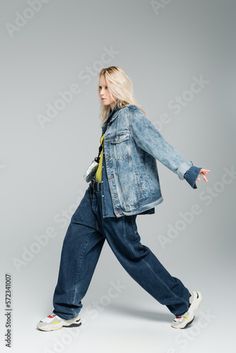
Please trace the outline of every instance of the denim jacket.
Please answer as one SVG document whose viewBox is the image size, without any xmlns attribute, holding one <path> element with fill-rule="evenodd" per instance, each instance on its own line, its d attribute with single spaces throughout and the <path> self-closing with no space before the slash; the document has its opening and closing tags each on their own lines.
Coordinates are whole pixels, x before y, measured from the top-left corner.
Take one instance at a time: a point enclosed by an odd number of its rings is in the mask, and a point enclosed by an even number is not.
<svg viewBox="0 0 236 353">
<path fill-rule="evenodd" d="M 111 202 L 107 200 L 106 205 L 111 204 L 113 205 L 112 215 L 119 217 L 126 215 L 130 215 L 146 213 L 154 213 L 154 207 L 164 201 L 161 192 L 156 159 L 172 171 L 177 174 L 180 180 L 186 179 L 193 188 L 197 188 L 195 182 L 197 176 L 201 168 L 195 167 L 191 161 L 185 159 L 167 142 L 156 128 L 138 107 L 130 103 L 126 107 L 120 109 L 116 109 L 109 120 L 102 125 L 102 134 L 105 130 L 104 141 L 104 155 L 107 181 L 109 186 L 109 194 L 106 193 Z M 108 210 L 106 216 L 111 216 L 111 211 Z"/>
</svg>

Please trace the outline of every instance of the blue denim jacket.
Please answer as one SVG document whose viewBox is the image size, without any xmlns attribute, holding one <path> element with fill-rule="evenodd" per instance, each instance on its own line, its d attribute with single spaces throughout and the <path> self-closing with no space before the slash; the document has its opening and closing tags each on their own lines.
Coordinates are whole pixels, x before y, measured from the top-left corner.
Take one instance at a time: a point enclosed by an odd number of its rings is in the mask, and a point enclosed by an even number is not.
<svg viewBox="0 0 236 353">
<path fill-rule="evenodd" d="M 119 217 L 126 215 L 154 213 L 155 211 L 154 207 L 164 200 L 161 194 L 158 172 L 156 163 L 156 159 L 178 175 L 181 180 L 185 179 L 195 190 L 197 187 L 195 182 L 201 168 L 194 166 L 192 162 L 184 159 L 162 136 L 152 123 L 146 118 L 141 110 L 135 105 L 130 104 L 123 108 L 113 110 L 108 119 L 102 126 L 102 133 L 105 132 L 104 145 L 104 159 L 102 176 L 103 212 L 103 217 Z"/>
</svg>

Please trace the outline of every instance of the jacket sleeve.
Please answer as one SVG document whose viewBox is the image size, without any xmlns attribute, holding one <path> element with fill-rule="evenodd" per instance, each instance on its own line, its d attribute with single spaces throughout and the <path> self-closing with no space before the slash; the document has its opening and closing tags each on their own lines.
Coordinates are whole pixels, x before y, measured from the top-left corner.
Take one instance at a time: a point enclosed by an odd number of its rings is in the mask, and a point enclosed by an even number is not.
<svg viewBox="0 0 236 353">
<path fill-rule="evenodd" d="M 197 189 L 196 180 L 200 172 L 200 170 L 203 168 L 198 167 L 194 165 L 195 166 L 190 167 L 190 169 L 186 171 L 186 173 L 184 175 L 185 180 L 189 183 L 192 188 Z"/>
<path fill-rule="evenodd" d="M 151 155 L 158 160 L 170 170 L 178 175 L 179 179 L 184 179 L 184 175 L 188 169 L 189 170 L 192 165 L 193 167 L 193 162 L 185 159 L 177 152 L 175 148 L 166 141 L 160 132 L 144 114 L 141 110 L 134 110 L 130 115 L 130 121 L 131 133 L 137 145 L 142 149 Z"/>
</svg>

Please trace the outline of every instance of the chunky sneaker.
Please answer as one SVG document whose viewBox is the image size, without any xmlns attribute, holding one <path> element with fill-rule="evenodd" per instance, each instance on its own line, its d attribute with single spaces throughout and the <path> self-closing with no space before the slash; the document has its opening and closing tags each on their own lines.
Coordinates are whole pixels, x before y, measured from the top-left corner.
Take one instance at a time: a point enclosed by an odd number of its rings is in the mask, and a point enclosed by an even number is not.
<svg viewBox="0 0 236 353">
<path fill-rule="evenodd" d="M 179 328 L 181 329 L 185 328 L 192 323 L 194 319 L 200 303 L 202 299 L 202 294 L 198 291 L 194 291 L 190 293 L 192 294 L 189 300 L 190 304 L 190 305 L 187 311 L 183 314 L 175 317 L 171 324 L 172 327 L 175 328 Z"/>
<path fill-rule="evenodd" d="M 37 327 L 37 329 L 44 331 L 50 331 L 59 329 L 63 327 L 77 327 L 81 325 L 81 321 L 78 315 L 77 317 L 76 317 L 72 319 L 68 320 L 63 319 L 53 313 L 52 313 L 46 317 L 38 322 Z"/>
</svg>

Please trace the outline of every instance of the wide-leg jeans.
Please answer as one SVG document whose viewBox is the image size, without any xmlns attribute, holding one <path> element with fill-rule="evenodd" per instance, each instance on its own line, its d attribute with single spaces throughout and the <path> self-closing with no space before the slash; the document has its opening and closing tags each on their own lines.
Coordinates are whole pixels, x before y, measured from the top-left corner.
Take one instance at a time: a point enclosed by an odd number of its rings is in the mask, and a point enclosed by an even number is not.
<svg viewBox="0 0 236 353">
<path fill-rule="evenodd" d="M 78 315 L 82 307 L 82 300 L 88 289 L 105 240 L 106 240 L 114 254 L 120 263 L 133 279 L 160 303 L 167 306 L 170 312 L 176 315 L 181 315 L 187 311 L 189 306 L 189 302 L 190 292 L 179 279 L 173 276 L 169 273 L 150 249 L 141 242 L 141 238 L 137 228 L 136 221 L 137 215 L 117 217 L 102 217 L 102 196 L 100 183 L 90 183 L 79 205 L 71 218 L 62 246 L 58 278 L 53 297 L 54 313 L 66 320 L 71 319 Z"/>
</svg>

